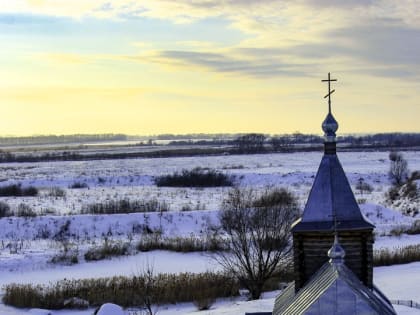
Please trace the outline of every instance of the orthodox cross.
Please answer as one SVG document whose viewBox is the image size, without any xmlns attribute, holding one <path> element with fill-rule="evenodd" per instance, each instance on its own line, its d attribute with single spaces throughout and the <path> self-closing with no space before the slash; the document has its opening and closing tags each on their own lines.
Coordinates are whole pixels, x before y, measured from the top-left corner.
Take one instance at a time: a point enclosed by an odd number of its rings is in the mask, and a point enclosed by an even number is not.
<svg viewBox="0 0 420 315">
<path fill-rule="evenodd" d="M 334 212 L 331 216 L 330 214 L 329 217 L 332 217 L 334 221 L 334 235 L 337 236 L 338 236 L 337 231 L 338 233 L 338 225 L 340 225 L 340 222 L 337 221 L 337 216 L 335 210 Z"/>
<path fill-rule="evenodd" d="M 324 98 L 328 97 L 329 113 L 331 113 L 331 94 L 336 91 L 335 90 L 331 90 L 331 82 L 337 81 L 337 79 L 331 79 L 330 77 L 330 73 L 328 73 L 328 79 L 324 80 L 321 81 L 324 82 L 328 82 L 328 93 Z"/>
</svg>

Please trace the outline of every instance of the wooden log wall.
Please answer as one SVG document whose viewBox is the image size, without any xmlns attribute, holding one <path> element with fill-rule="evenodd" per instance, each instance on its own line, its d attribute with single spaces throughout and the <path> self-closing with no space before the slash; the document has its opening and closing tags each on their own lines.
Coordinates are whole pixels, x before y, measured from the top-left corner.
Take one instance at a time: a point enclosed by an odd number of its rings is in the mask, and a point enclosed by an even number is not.
<svg viewBox="0 0 420 315">
<path fill-rule="evenodd" d="M 334 234 L 331 232 L 298 232 L 293 234 L 294 260 L 294 267 L 295 287 L 297 291 L 319 270 L 322 265 L 329 261 L 328 252 L 332 245 L 334 240 Z M 354 230 L 350 231 L 338 231 L 340 245 L 344 248 L 346 254 L 345 259 L 345 263 L 367 287 L 372 288 L 373 270 L 373 235 L 372 230 Z"/>
</svg>

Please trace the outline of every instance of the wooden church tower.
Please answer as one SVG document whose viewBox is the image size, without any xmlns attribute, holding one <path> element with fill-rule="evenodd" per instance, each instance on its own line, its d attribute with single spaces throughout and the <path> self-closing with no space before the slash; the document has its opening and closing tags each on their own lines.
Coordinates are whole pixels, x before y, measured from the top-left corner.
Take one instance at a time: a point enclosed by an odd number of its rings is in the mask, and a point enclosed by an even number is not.
<svg viewBox="0 0 420 315">
<path fill-rule="evenodd" d="M 328 80 L 321 80 L 328 83 L 328 99 L 329 111 L 322 125 L 325 136 L 324 145 L 324 153 L 304 210 L 302 217 L 294 223 L 292 230 L 293 236 L 295 290 L 297 293 L 305 284 L 329 259 L 327 254 L 334 240 L 334 230 L 336 225 L 339 241 L 346 253 L 345 265 L 369 288 L 373 288 L 372 278 L 373 274 L 373 233 L 374 225 L 366 221 L 361 212 L 336 153 L 336 132 L 338 128 L 338 124 L 331 112 L 331 95 L 334 91 L 331 87 L 331 82 L 337 81 L 328 75 Z"/>
</svg>

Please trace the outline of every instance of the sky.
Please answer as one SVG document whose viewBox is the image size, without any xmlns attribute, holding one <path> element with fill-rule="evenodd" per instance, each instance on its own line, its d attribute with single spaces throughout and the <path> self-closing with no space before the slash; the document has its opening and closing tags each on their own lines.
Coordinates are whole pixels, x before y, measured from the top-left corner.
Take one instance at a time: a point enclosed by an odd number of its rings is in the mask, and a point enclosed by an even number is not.
<svg viewBox="0 0 420 315">
<path fill-rule="evenodd" d="M 0 0 L 0 136 L 17 135 L 95 133 L 122 133 L 134 135 L 205 133 L 261 132 L 271 134 L 300 132 L 321 134 L 321 123 L 327 112 L 327 85 L 321 81 L 330 72 L 338 81 L 333 83 L 332 110 L 340 125 L 338 133 L 420 132 L 420 0 L 294 0 L 62 0 Z"/>
</svg>

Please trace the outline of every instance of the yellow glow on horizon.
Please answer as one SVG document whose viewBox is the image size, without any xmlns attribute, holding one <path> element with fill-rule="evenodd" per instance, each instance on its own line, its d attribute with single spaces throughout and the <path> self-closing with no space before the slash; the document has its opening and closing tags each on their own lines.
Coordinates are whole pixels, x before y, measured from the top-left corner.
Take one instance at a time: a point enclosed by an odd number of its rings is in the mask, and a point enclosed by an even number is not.
<svg viewBox="0 0 420 315">
<path fill-rule="evenodd" d="M 419 64 L 404 44 L 396 56 L 382 50 L 380 44 L 391 35 L 400 35 L 402 31 L 420 32 L 420 19 L 413 17 L 414 12 L 420 12 L 420 4 L 410 1 L 357 4 L 345 3 L 333 6 L 314 2 L 315 8 L 305 2 L 241 2 L 216 0 L 204 3 L 187 1 L 99 0 L 22 0 L 10 1 L 0 0 L 0 14 L 5 14 L 1 54 L 2 74 L 0 78 L 0 135 L 62 134 L 75 133 L 125 133 L 129 134 L 246 132 L 291 133 L 298 130 L 307 133 L 321 133 L 320 125 L 326 113 L 325 93 L 326 87 L 321 81 L 328 71 L 338 78 L 333 97 L 333 109 L 342 133 L 402 131 L 419 132 L 420 103 L 418 96 Z M 377 32 L 375 36 L 358 30 L 362 24 Z M 8 34 L 14 29 L 15 37 Z M 390 27 L 396 27 L 390 35 Z"/>
</svg>

